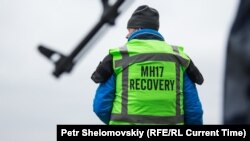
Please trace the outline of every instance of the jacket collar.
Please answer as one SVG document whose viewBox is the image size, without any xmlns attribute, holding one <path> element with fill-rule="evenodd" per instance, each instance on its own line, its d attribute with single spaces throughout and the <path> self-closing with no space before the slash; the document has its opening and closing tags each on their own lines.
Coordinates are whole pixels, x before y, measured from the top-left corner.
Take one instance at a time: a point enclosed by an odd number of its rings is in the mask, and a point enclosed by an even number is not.
<svg viewBox="0 0 250 141">
<path fill-rule="evenodd" d="M 128 37 L 128 41 L 132 40 L 133 39 L 143 39 L 148 40 L 146 39 L 150 40 L 148 39 L 159 40 L 164 41 L 164 38 L 163 37 L 158 31 L 150 29 L 139 29 L 141 30 L 137 30 L 134 32 Z"/>
</svg>

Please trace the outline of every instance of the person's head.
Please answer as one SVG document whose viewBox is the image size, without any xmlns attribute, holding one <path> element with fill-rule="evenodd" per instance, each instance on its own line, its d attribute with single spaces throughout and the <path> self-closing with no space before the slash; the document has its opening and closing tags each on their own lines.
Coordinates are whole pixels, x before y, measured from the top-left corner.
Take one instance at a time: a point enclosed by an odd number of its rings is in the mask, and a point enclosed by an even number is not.
<svg viewBox="0 0 250 141">
<path fill-rule="evenodd" d="M 157 10 L 153 8 L 148 6 L 149 5 L 141 5 L 143 6 L 139 6 L 133 13 L 127 24 L 127 28 L 129 33 L 128 34 L 126 37 L 127 37 L 133 32 L 139 29 L 148 29 L 159 30 L 159 14 Z"/>
</svg>

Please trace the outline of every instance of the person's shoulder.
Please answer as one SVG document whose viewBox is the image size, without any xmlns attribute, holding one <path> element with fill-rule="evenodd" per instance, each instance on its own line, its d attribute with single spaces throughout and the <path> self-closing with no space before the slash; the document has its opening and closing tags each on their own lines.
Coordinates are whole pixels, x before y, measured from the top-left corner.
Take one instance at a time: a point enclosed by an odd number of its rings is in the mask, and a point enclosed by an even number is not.
<svg viewBox="0 0 250 141">
<path fill-rule="evenodd" d="M 190 59 L 190 58 L 187 53 L 186 53 L 184 49 L 185 49 L 185 47 L 181 45 L 169 45 L 172 46 L 173 50 L 179 54 L 186 59 Z"/>
<path fill-rule="evenodd" d="M 121 51 L 127 51 L 127 46 L 125 45 L 121 46 L 115 47 L 109 49 L 109 54 L 113 54 Z"/>
<path fill-rule="evenodd" d="M 179 51 L 184 52 L 184 46 L 180 45 L 173 45 L 177 48 L 178 48 Z"/>
</svg>

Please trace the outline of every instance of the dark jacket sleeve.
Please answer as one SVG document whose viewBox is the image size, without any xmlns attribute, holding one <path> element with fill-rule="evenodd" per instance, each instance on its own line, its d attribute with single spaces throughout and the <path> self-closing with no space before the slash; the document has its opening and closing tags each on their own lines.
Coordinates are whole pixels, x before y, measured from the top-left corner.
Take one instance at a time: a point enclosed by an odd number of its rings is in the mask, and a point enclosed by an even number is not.
<svg viewBox="0 0 250 141">
<path fill-rule="evenodd" d="M 102 83 L 109 79 L 113 73 L 112 62 L 112 57 L 111 55 L 107 55 L 99 64 L 93 74 L 92 73 L 91 79 L 96 83 Z"/>
<path fill-rule="evenodd" d="M 190 63 L 186 71 L 188 75 L 192 81 L 193 82 L 200 85 L 204 82 L 204 79 L 198 68 L 195 66 L 192 60 L 190 60 Z"/>
</svg>

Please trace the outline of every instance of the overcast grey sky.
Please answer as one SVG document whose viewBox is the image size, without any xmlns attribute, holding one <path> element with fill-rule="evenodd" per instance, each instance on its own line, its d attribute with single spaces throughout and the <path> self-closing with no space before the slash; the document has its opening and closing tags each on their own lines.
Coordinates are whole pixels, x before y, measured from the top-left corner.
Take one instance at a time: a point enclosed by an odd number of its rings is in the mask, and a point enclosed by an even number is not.
<svg viewBox="0 0 250 141">
<path fill-rule="evenodd" d="M 136 8 L 140 5 L 147 4 L 157 9 L 160 13 L 160 31 L 168 43 L 178 45 L 184 46 L 186 51 L 203 74 L 205 81 L 202 86 L 197 86 L 204 110 L 204 124 L 222 124 L 222 105 L 225 53 L 228 34 L 238 6 L 238 0 L 145 0 L 138 0 L 132 4 L 126 12 L 119 16 L 114 27 L 109 28 L 102 38 L 96 40 L 94 45 L 85 55 L 70 74 L 62 75 L 60 79 L 54 78 L 51 74 L 55 67 L 51 63 L 38 53 L 37 48 L 38 44 L 43 44 L 60 51 L 65 54 L 69 54 L 72 50 L 83 38 L 99 19 L 102 10 L 102 6 L 99 0 L 6 0 L 0 0 L 0 101 L 0 140 L 7 141 L 12 141 L 16 140 L 23 141 L 52 141 L 56 140 L 56 124 L 102 124 L 92 111 L 92 103 L 95 91 L 98 85 L 91 81 L 90 76 L 98 64 L 108 52 L 109 48 L 117 47 L 122 45 L 126 42 L 125 35 L 127 34 L 126 25 L 128 19 Z"/>
</svg>

